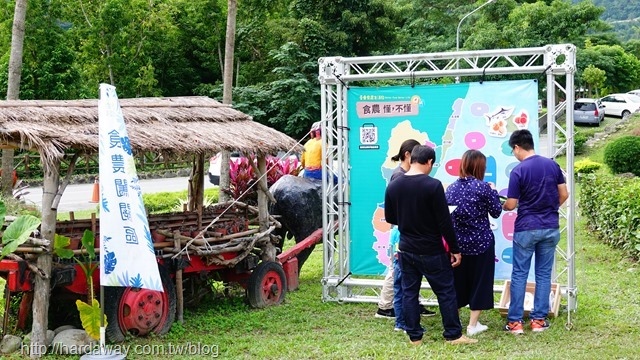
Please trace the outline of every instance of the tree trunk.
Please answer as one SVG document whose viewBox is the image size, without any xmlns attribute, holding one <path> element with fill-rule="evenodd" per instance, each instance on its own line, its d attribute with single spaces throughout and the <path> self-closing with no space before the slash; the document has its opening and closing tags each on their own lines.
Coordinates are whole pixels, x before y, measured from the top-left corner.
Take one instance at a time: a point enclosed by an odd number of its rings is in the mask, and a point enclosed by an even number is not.
<svg viewBox="0 0 640 360">
<path fill-rule="evenodd" d="M 37 259 L 37 266 L 46 273 L 47 279 L 35 275 L 35 280 L 33 306 L 33 317 L 30 356 L 34 359 L 40 358 L 46 351 L 46 332 L 48 328 L 48 315 L 50 296 L 50 279 L 52 267 L 52 247 L 53 247 L 56 224 L 57 210 L 53 206 L 55 196 L 59 190 L 59 171 L 60 163 L 58 162 L 52 167 L 43 161 L 44 177 L 42 207 L 42 216 L 41 233 L 43 238 L 50 241 L 47 251 L 39 255 Z"/>
<path fill-rule="evenodd" d="M 25 34 L 25 22 L 27 6 L 27 0 L 16 0 L 15 7 L 12 34 L 11 50 L 8 71 L 8 77 L 7 100 L 15 100 L 19 99 L 24 38 Z M 6 197 L 12 197 L 13 185 L 12 178 L 14 157 L 14 153 L 13 149 L 4 149 L 2 153 L 2 181 L 1 185 L 2 189 L 2 194 Z"/>
<path fill-rule="evenodd" d="M 225 50 L 225 59 L 223 73 L 223 104 L 232 104 L 233 71 L 234 67 L 233 64 L 234 58 L 235 40 L 237 5 L 237 0 L 228 0 L 228 9 L 226 35 Z M 223 150 L 221 154 L 220 165 L 219 202 L 225 202 L 230 200 L 230 196 L 224 191 L 230 188 L 229 166 L 230 156 L 229 151 Z"/>
<path fill-rule="evenodd" d="M 201 215 L 203 201 L 204 201 L 204 153 L 199 153 L 194 155 L 194 157 L 191 175 L 189 183 L 189 188 L 188 211 L 198 211 Z"/>
</svg>

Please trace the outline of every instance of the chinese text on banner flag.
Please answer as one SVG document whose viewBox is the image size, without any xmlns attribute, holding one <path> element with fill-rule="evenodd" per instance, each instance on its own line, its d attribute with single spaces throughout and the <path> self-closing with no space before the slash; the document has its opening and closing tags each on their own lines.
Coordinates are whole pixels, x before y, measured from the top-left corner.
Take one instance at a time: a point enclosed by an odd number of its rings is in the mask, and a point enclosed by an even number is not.
<svg viewBox="0 0 640 360">
<path fill-rule="evenodd" d="M 99 105 L 99 173 L 101 195 L 100 204 L 100 282 L 102 286 L 127 286 L 162 291 L 162 286 L 147 219 L 142 199 L 142 194 L 122 113 L 114 86 L 101 83 Z"/>
</svg>

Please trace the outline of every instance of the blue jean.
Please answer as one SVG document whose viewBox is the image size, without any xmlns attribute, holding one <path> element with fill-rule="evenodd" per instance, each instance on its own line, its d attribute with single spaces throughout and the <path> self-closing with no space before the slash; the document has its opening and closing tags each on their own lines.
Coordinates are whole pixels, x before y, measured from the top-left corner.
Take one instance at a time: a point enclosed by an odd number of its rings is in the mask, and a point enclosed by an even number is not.
<svg viewBox="0 0 640 360">
<path fill-rule="evenodd" d="M 513 266 L 510 289 L 510 304 L 507 317 L 508 321 L 522 321 L 524 314 L 524 300 L 526 289 L 526 285 L 532 258 L 535 253 L 535 281 L 536 285 L 534 299 L 534 306 L 530 314 L 529 319 L 546 319 L 550 308 L 549 299 L 551 288 L 551 278 L 555 255 L 555 250 L 560 238 L 559 229 L 541 229 L 515 232 L 513 240 Z"/>
<path fill-rule="evenodd" d="M 438 301 L 444 329 L 443 335 L 446 340 L 454 340 L 460 338 L 462 334 L 462 328 L 458 313 L 456 294 L 454 284 L 453 270 L 448 254 L 443 253 L 438 255 L 422 255 L 405 252 L 398 252 L 398 259 L 401 271 L 401 278 L 403 295 L 402 304 L 404 318 L 406 326 L 406 331 L 411 341 L 422 340 L 424 330 L 420 325 L 420 314 L 419 293 L 423 275 L 427 280 Z"/>
<path fill-rule="evenodd" d="M 303 178 L 305 178 L 313 180 L 322 180 L 322 175 L 323 171 L 322 169 L 318 169 L 312 170 L 304 169 Z M 336 184 L 338 183 L 338 179 L 336 175 L 333 175 L 333 183 Z"/>
<path fill-rule="evenodd" d="M 404 319 L 402 303 L 403 293 L 402 288 L 401 275 L 401 271 L 398 260 L 394 259 L 393 262 L 393 275 L 394 283 L 393 287 L 394 289 L 393 306 L 395 314 L 395 327 L 405 330 L 406 326 Z"/>
</svg>

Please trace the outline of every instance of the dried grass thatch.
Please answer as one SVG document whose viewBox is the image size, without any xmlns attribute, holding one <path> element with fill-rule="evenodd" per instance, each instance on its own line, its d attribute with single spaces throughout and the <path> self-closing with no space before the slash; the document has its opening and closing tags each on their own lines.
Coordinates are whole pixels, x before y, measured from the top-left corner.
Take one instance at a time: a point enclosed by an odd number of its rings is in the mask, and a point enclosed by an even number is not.
<svg viewBox="0 0 640 360">
<path fill-rule="evenodd" d="M 278 131 L 253 121 L 250 116 L 208 97 L 170 97 L 166 98 L 143 98 L 119 99 L 133 151 L 150 151 L 186 154 L 193 153 L 213 153 L 224 149 L 241 151 L 249 153 L 271 154 L 292 149 L 300 150 L 295 140 Z M 90 153 L 98 151 L 98 99 L 58 101 L 25 100 L 0 101 L 0 146 L 37 150 L 45 162 L 58 161 L 68 149 Z"/>
</svg>

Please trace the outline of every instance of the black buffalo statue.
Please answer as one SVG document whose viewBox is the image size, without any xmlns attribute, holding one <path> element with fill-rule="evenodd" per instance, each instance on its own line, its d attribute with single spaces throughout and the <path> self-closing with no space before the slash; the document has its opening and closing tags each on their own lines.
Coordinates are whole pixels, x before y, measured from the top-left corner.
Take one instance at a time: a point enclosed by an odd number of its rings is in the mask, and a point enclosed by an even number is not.
<svg viewBox="0 0 640 360">
<path fill-rule="evenodd" d="M 284 175 L 271 186 L 269 190 L 277 202 L 270 206 L 270 214 L 275 215 L 279 215 L 279 220 L 282 224 L 282 228 L 276 229 L 275 234 L 281 236 L 282 240 L 279 246 L 281 250 L 286 237 L 294 237 L 297 243 L 305 239 L 315 231 L 322 227 L 322 195 L 321 182 L 307 179 L 291 175 Z M 299 271 L 315 247 L 313 246 L 302 251 L 297 257 Z"/>
</svg>

